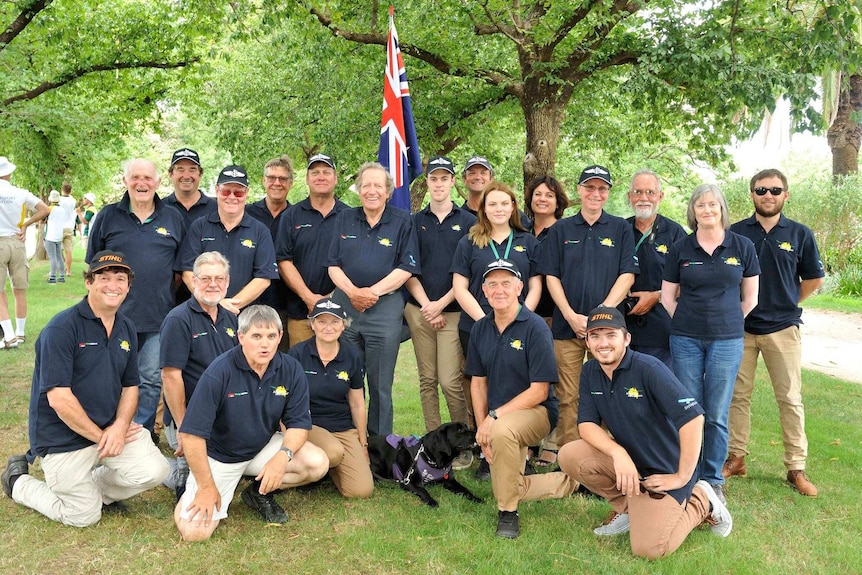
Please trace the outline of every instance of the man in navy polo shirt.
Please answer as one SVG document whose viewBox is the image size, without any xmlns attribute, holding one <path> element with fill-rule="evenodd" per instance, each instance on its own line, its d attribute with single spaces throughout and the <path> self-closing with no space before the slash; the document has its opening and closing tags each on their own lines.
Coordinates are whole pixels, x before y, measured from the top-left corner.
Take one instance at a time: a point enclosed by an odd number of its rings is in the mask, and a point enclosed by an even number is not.
<svg viewBox="0 0 862 575">
<path fill-rule="evenodd" d="M 177 150 L 173 153 L 168 172 L 169 177 L 174 191 L 164 199 L 165 203 L 177 209 L 184 219 L 186 230 L 195 219 L 213 213 L 217 209 L 216 201 L 205 195 L 199 186 L 204 171 L 198 153 L 192 149 L 185 147 Z"/>
<path fill-rule="evenodd" d="M 148 431 L 132 421 L 138 398 L 137 337 L 134 324 L 119 311 L 133 283 L 134 274 L 124 253 L 103 251 L 93 255 L 84 279 L 88 294 L 81 302 L 53 317 L 42 331 L 34 346 L 36 355 L 29 409 L 30 450 L 27 455 L 12 455 L 2 475 L 2 486 L 7 496 L 55 521 L 80 528 L 97 523 L 103 512 L 128 513 L 123 500 L 156 486 L 168 475 L 168 466 L 161 454 L 149 439 Z M 28 475 L 28 464 L 37 457 L 41 457 L 45 482 Z"/>
<path fill-rule="evenodd" d="M 202 375 L 189 403 L 179 434 L 191 472 L 185 492 L 175 508 L 174 519 L 184 541 L 201 541 L 209 538 L 221 520 L 225 518 L 236 487 L 244 474 L 256 477 L 241 495 L 243 501 L 269 523 L 285 523 L 288 517 L 272 496 L 274 490 L 299 486 L 319 480 L 328 472 L 329 464 L 325 452 L 305 440 L 311 427 L 308 386 L 302 366 L 296 360 L 277 350 L 282 334 L 282 324 L 276 311 L 267 306 L 253 305 L 239 315 L 239 345 L 215 359 Z"/>
<path fill-rule="evenodd" d="M 550 386 L 558 380 L 550 330 L 542 318 L 520 304 L 518 298 L 523 286 L 519 269 L 511 260 L 499 259 L 489 263 L 484 272 L 483 291 L 494 311 L 475 323 L 472 328 L 464 372 L 471 377 L 472 399 L 477 426 L 476 439 L 490 465 L 492 488 L 498 507 L 497 537 L 516 538 L 520 532 L 518 502 L 569 496 L 579 485 L 561 472 L 524 476 L 527 449 L 546 436 L 556 424 L 558 416 L 557 403 Z"/>
<path fill-rule="evenodd" d="M 414 228 L 417 234 L 422 275 L 410 278 L 406 284 L 410 297 L 404 311 L 411 334 L 419 375 L 419 390 L 426 432 L 441 426 L 438 383 L 445 397 L 451 421 L 471 424 L 466 394 L 470 389 L 463 389 L 461 368 L 464 356 L 459 337 L 458 326 L 460 311 L 452 286 L 452 276 L 449 270 L 455 250 L 461 237 L 465 236 L 476 221 L 476 217 L 453 204 L 450 193 L 454 183 L 454 166 L 449 158 L 437 156 L 429 160 L 426 169 L 426 177 L 430 198 L 429 206 L 414 215 Z M 462 469 L 472 464 L 472 453 L 467 451 L 454 462 L 454 469 Z"/>
<path fill-rule="evenodd" d="M 176 459 L 168 459 L 172 471 L 165 482 L 166 486 L 176 491 L 178 500 L 184 491 L 189 469 L 176 431 L 182 424 L 188 402 L 203 372 L 218 355 L 236 346 L 238 325 L 236 315 L 219 305 L 219 301 L 225 297 L 230 280 L 229 262 L 219 252 L 205 252 L 196 258 L 193 270 L 194 291 L 191 298 L 173 309 L 164 320 L 160 334 L 160 362 L 165 400 L 164 421 L 166 437 L 171 448 L 175 451 Z"/>
<path fill-rule="evenodd" d="M 622 314 L 615 308 L 599 306 L 590 312 L 587 327 L 587 343 L 594 359 L 585 364 L 581 373 L 579 416 L 580 439 L 567 444 L 560 450 L 558 459 L 561 469 L 595 493 L 607 499 L 613 508 L 610 518 L 593 532 L 604 537 L 629 532 L 632 552 L 650 560 L 662 557 L 675 551 L 691 531 L 705 521 L 710 522 L 713 534 L 726 537 L 732 529 L 732 517 L 710 485 L 704 481 L 696 481 L 695 471 L 700 451 L 705 413 L 663 362 L 652 356 L 629 350 L 630 337 Z"/>
<path fill-rule="evenodd" d="M 546 276 L 546 285 L 556 305 L 552 322 L 555 353 L 560 372 L 559 383 L 556 390 L 560 403 L 560 422 L 558 444 L 562 445 L 578 438 L 577 418 L 580 371 L 587 353 L 585 340 L 587 315 L 591 309 L 599 305 L 614 307 L 622 302 L 634 282 L 635 276 L 639 271 L 632 228 L 624 219 L 609 215 L 603 209 L 612 185 L 611 175 L 607 168 L 593 164 L 582 171 L 577 189 L 581 202 L 581 210 L 575 215 L 556 222 L 542 246 L 542 252 L 538 272 Z"/>
<path fill-rule="evenodd" d="M 267 161 L 264 167 L 263 183 L 265 196 L 260 200 L 247 205 L 246 210 L 249 215 L 265 225 L 269 229 L 274 246 L 281 218 L 290 205 L 287 198 L 294 182 L 294 172 L 292 160 L 285 154 Z M 269 287 L 260 296 L 258 303 L 268 305 L 278 311 L 283 323 L 287 321 L 286 304 L 289 287 L 278 277 L 273 280 Z M 286 352 L 290 345 L 288 332 L 280 343 L 280 350 Z"/>
<path fill-rule="evenodd" d="M 182 272 L 184 282 L 189 290 L 193 289 L 193 264 L 196 257 L 206 251 L 220 251 L 230 262 L 232 273 L 232 281 L 228 289 L 227 296 L 220 304 L 236 314 L 243 308 L 255 302 L 273 280 L 278 278 L 272 236 L 266 226 L 245 213 L 245 204 L 249 187 L 245 167 L 230 164 L 221 171 L 217 180 L 217 211 L 192 223 L 180 252 L 178 270 Z"/>
<path fill-rule="evenodd" d="M 307 318 L 316 302 L 331 294 L 335 286 L 322 263 L 327 256 L 332 239 L 336 233 L 334 225 L 337 213 L 349 207 L 334 196 L 338 179 L 335 162 L 329 155 L 315 154 L 309 159 L 306 172 L 306 181 L 309 191 L 307 198 L 288 208 L 280 219 L 275 243 L 279 274 L 287 286 L 287 329 L 291 347 L 314 336 Z"/>
<path fill-rule="evenodd" d="M 801 391 L 801 340 L 799 330 L 802 310 L 798 305 L 823 284 L 824 270 L 814 236 L 809 228 L 784 216 L 782 210 L 789 193 L 787 179 L 780 170 L 768 169 L 757 173 L 750 181 L 750 193 L 755 209 L 754 215 L 732 225 L 730 230 L 753 240 L 761 267 L 759 298 L 757 305 L 745 319 L 744 347 L 742 361 L 737 375 L 729 413 L 729 454 L 721 472 L 726 478 L 747 473 L 745 461 L 750 431 L 750 406 L 758 354 L 762 355 L 768 371 L 778 405 L 785 453 L 784 458 L 788 482 L 803 495 L 816 496 L 818 491 L 805 475 L 808 443 L 804 428 L 805 420 Z"/>
<path fill-rule="evenodd" d="M 138 336 L 138 359 L 141 382 L 135 422 L 153 432 L 161 391 L 161 375 L 159 367 L 159 331 L 163 320 L 174 306 L 175 269 L 180 248 L 186 234 L 183 218 L 177 210 L 165 204 L 156 194 L 160 181 L 155 163 L 144 159 L 134 159 L 126 164 L 123 180 L 127 190 L 119 202 L 103 207 L 91 228 L 86 261 L 90 263 L 95 253 L 104 250 L 122 251 L 136 271 L 136 280 L 122 308 L 123 313 L 134 323 Z"/>
<path fill-rule="evenodd" d="M 639 270 L 626 302 L 626 320 L 631 339 L 630 349 L 660 358 L 672 371 L 672 361 L 669 345 L 671 319 L 663 307 L 659 305 L 662 276 L 665 258 L 671 245 L 686 235 L 685 230 L 677 223 L 657 213 L 663 197 L 660 179 L 652 170 L 640 169 L 633 176 L 628 196 L 629 202 L 636 215 L 627 219 L 632 224 Z"/>
</svg>

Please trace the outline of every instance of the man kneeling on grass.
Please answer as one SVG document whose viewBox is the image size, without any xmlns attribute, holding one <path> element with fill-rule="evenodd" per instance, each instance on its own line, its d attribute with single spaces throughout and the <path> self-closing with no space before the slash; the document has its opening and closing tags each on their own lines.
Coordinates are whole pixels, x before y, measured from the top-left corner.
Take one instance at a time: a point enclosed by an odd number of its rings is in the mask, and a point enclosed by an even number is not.
<svg viewBox="0 0 862 575">
<path fill-rule="evenodd" d="M 215 359 L 202 375 L 187 408 L 179 433 L 190 470 L 185 492 L 175 508 L 174 519 L 184 541 L 202 541 L 210 537 L 221 519 L 225 518 L 236 487 L 244 474 L 256 477 L 241 495 L 243 501 L 269 523 L 285 523 L 288 517 L 272 496 L 274 490 L 299 486 L 319 480 L 329 469 L 328 459 L 321 449 L 305 440 L 311 427 L 308 386 L 302 367 L 296 360 L 277 350 L 283 334 L 282 324 L 277 312 L 268 306 L 254 305 L 244 310 L 238 317 L 239 345 Z"/>
<path fill-rule="evenodd" d="M 656 358 L 629 349 L 630 337 L 623 316 L 617 309 L 599 306 L 589 313 L 586 329 L 586 343 L 594 359 L 584 365 L 581 375 L 578 418 L 580 439 L 566 444 L 559 452 L 558 460 L 562 470 L 592 491 L 608 500 L 613 510 L 609 520 L 593 531 L 599 536 L 609 536 L 629 532 L 633 553 L 651 560 L 673 553 L 695 527 L 706 521 L 714 534 L 725 537 L 732 531 L 732 517 L 710 484 L 694 479 L 701 448 L 704 412 L 666 365 Z"/>
</svg>

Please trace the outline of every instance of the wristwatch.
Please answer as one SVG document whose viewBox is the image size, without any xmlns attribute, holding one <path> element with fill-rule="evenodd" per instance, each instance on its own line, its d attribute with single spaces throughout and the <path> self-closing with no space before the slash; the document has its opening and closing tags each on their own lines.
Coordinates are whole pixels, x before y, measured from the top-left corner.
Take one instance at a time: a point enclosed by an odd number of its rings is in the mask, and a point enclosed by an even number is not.
<svg viewBox="0 0 862 575">
<path fill-rule="evenodd" d="M 281 447 L 280 450 L 281 451 L 286 453 L 289 459 L 291 462 L 294 458 L 294 454 L 292 450 L 286 447 Z"/>
<path fill-rule="evenodd" d="M 496 420 L 498 417 L 495 410 L 493 409 L 488 411 L 488 416 Z"/>
</svg>

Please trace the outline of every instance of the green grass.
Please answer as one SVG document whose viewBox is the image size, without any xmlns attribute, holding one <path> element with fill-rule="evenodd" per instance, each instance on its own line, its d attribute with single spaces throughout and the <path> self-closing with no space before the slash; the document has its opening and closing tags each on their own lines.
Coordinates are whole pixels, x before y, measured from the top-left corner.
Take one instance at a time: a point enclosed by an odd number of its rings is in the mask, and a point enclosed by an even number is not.
<svg viewBox="0 0 862 575">
<path fill-rule="evenodd" d="M 470 472 L 459 472 L 459 479 L 486 501 L 480 505 L 472 504 L 439 488 L 430 488 L 441 507 L 434 511 L 390 484 L 379 485 L 369 501 L 344 501 L 331 485 L 277 496 L 292 518 L 283 526 L 266 526 L 236 498 L 229 515 L 209 542 L 193 545 L 181 543 L 172 521 L 173 493 L 160 487 L 130 500 L 131 517 L 106 517 L 97 525 L 84 530 L 61 526 L 0 496 L 0 573 L 139 573 L 166 574 L 229 573 L 376 574 L 397 573 L 421 575 L 463 573 L 506 575 L 512 573 L 782 573 L 859 573 L 862 555 L 856 542 L 862 529 L 859 470 L 862 466 L 862 386 L 812 372 L 805 372 L 805 398 L 810 451 L 807 473 L 821 490 L 818 499 L 803 498 L 785 484 L 777 409 L 762 368 L 758 373 L 753 403 L 753 426 L 748 478 L 732 478 L 727 495 L 736 525 L 728 539 L 715 538 L 705 529 L 696 530 L 675 554 L 654 564 L 632 557 L 626 537 L 599 539 L 590 530 L 602 521 L 609 509 L 603 502 L 574 497 L 563 500 L 524 503 L 521 507 L 522 536 L 514 542 L 493 537 L 496 515 L 490 484 L 475 482 Z M 33 264 L 28 339 L 22 349 L 0 352 L 0 443 L 3 457 L 26 450 L 27 407 L 35 338 L 40 327 L 57 311 L 74 303 L 84 293 L 78 257 L 78 278 L 64 285 L 48 286 L 42 277 L 47 263 Z M 422 426 L 414 359 L 409 344 L 402 347 L 395 387 L 395 429 L 401 433 L 419 432 Z"/>
<path fill-rule="evenodd" d="M 802 305 L 804 309 L 806 307 L 853 313 L 862 313 L 862 298 L 858 298 L 825 294 L 818 294 L 805 300 Z"/>
</svg>

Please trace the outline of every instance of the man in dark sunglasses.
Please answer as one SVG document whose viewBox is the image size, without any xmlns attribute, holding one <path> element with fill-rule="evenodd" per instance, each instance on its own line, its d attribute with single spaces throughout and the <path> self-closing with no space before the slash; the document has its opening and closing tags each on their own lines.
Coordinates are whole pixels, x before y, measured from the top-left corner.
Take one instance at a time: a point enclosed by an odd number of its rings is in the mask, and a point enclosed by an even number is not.
<svg viewBox="0 0 862 575">
<path fill-rule="evenodd" d="M 757 173 L 750 181 L 750 195 L 756 211 L 752 216 L 732 225 L 731 230 L 752 240 L 756 247 L 761 268 L 758 306 L 745 318 L 744 353 L 735 384 L 729 415 L 729 454 L 722 471 L 725 478 L 748 473 L 745 459 L 750 429 L 750 405 L 758 353 L 763 356 L 778 404 L 784 444 L 784 463 L 787 470 L 787 480 L 801 495 L 817 496 L 817 489 L 806 476 L 807 439 L 804 427 L 804 408 L 801 397 L 801 342 L 799 330 L 802 310 L 798 305 L 823 284 L 824 270 L 814 236 L 809 228 L 784 216 L 781 211 L 789 195 L 787 180 L 784 174 L 773 168 Z"/>
<path fill-rule="evenodd" d="M 216 186 L 217 211 L 195 221 L 191 225 L 178 258 L 178 271 L 182 271 L 183 280 L 189 289 L 193 289 L 193 264 L 198 255 L 207 251 L 219 251 L 230 261 L 231 281 L 226 296 L 219 304 L 235 313 L 255 302 L 271 283 L 279 278 L 276 266 L 274 244 L 268 227 L 247 214 L 245 208 L 249 189 L 247 173 L 244 167 L 239 165 L 229 165 L 219 173 Z"/>
</svg>

